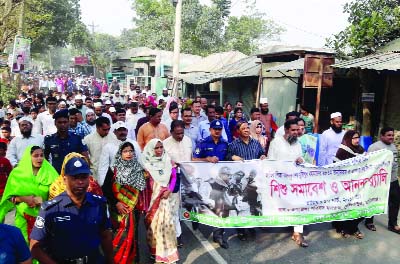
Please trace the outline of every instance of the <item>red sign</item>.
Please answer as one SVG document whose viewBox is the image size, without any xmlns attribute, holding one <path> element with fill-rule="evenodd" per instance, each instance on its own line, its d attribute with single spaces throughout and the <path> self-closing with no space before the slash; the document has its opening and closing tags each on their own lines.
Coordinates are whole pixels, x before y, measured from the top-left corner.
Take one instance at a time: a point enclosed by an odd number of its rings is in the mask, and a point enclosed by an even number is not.
<svg viewBox="0 0 400 264">
<path fill-rule="evenodd" d="M 81 57 L 75 57 L 74 59 L 75 65 L 88 65 L 89 63 L 89 58 L 84 56 L 79 56 Z"/>
</svg>

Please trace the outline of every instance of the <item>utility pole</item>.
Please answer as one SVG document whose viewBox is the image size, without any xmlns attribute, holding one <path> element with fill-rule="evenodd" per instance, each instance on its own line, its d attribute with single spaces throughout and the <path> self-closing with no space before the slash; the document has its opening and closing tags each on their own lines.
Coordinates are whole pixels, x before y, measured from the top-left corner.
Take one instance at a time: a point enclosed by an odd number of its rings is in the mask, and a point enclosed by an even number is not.
<svg viewBox="0 0 400 264">
<path fill-rule="evenodd" d="M 181 30 L 181 25 L 182 5 L 182 1 L 184 0 L 173 0 L 174 3 L 176 3 L 176 8 L 175 29 L 174 45 L 173 64 L 173 83 L 171 96 L 178 96 L 179 71 L 180 57 L 180 52 Z"/>
<path fill-rule="evenodd" d="M 25 7 L 25 0 L 22 0 L 20 4 L 21 8 L 20 12 L 19 17 L 18 25 L 17 36 L 23 36 L 24 32 L 24 23 Z"/>
<path fill-rule="evenodd" d="M 90 23 L 88 26 L 90 29 L 91 27 L 91 32 L 93 36 L 95 32 L 95 28 L 99 26 L 100 25 L 95 25 L 93 20 L 91 25 Z"/>
</svg>

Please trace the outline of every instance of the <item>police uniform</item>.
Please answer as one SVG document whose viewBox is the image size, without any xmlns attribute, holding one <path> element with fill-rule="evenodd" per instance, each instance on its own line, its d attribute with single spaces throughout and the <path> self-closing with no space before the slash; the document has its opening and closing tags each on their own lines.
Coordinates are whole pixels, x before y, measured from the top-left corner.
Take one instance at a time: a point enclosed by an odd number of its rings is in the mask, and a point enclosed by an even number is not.
<svg viewBox="0 0 400 264">
<path fill-rule="evenodd" d="M 88 150 L 87 146 L 82 142 L 82 138 L 76 134 L 72 132 L 68 132 L 68 137 L 64 139 L 60 138 L 57 133 L 51 135 L 47 135 L 44 140 L 44 153 L 47 160 L 51 156 L 51 163 L 56 170 L 60 173 L 61 171 L 62 164 L 66 155 L 72 152 L 82 153 Z"/>
<path fill-rule="evenodd" d="M 216 144 L 211 136 L 208 137 L 204 139 L 202 139 L 197 143 L 193 156 L 195 158 L 203 158 L 216 156 L 221 161 L 225 160 L 227 154 L 228 148 L 228 142 L 223 139 L 221 136 L 219 140 Z"/>
<path fill-rule="evenodd" d="M 101 234 L 103 230 L 111 229 L 111 225 L 105 197 L 94 195 L 90 193 L 86 193 L 86 197 L 80 209 L 74 204 L 66 192 L 64 192 L 52 200 L 43 203 L 31 234 L 31 239 L 37 240 L 43 243 L 43 247 L 48 255 L 58 262 L 63 263 L 98 263 L 101 257 L 99 252 L 99 248 L 101 241 Z"/>
</svg>

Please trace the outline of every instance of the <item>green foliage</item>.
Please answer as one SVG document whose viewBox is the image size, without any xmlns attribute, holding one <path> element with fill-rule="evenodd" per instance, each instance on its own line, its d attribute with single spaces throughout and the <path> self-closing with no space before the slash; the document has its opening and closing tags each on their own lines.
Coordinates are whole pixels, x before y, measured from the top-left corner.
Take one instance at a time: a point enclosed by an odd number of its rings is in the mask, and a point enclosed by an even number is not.
<svg viewBox="0 0 400 264">
<path fill-rule="evenodd" d="M 359 57 L 373 53 L 377 50 L 376 49 L 390 41 L 400 37 L 400 9 L 398 0 L 355 0 L 344 5 L 344 13 L 349 14 L 348 22 L 351 24 L 344 30 L 335 35 L 331 38 L 327 40 L 327 46 L 334 48 L 338 52 L 339 56 L 351 55 Z"/>
<path fill-rule="evenodd" d="M 251 12 L 241 17 L 230 17 L 230 12 L 231 0 L 212 0 L 213 4 L 210 6 L 200 4 L 199 0 L 186 0 L 183 2 L 182 21 L 181 48 L 181 52 L 195 54 L 204 56 L 211 53 L 224 51 L 235 49 L 244 53 L 249 54 L 256 50 L 261 39 L 270 38 L 278 36 L 283 30 L 270 20 L 264 19 L 262 15 Z M 124 43 L 130 43 L 131 47 L 144 46 L 155 49 L 173 50 L 173 42 L 175 18 L 175 10 L 170 0 L 133 0 L 133 7 L 137 16 L 134 20 L 137 28 L 123 32 L 124 39 L 129 36 L 135 39 L 134 41 L 124 41 Z"/>
</svg>

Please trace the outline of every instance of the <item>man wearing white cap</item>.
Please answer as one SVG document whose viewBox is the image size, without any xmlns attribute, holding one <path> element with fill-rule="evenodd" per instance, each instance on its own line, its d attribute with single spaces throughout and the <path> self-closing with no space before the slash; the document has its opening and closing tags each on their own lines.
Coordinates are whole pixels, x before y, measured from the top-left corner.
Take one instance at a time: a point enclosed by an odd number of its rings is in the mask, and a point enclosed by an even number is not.
<svg viewBox="0 0 400 264">
<path fill-rule="evenodd" d="M 121 95 L 119 90 L 118 90 L 116 91 L 115 91 L 112 99 L 113 99 L 114 104 L 118 102 L 122 104 L 125 104 L 126 103 L 125 99 L 123 95 Z"/>
<path fill-rule="evenodd" d="M 95 115 L 93 110 L 91 109 L 87 109 L 86 112 L 85 120 L 82 120 L 84 121 L 78 123 L 76 129 L 75 128 L 75 133 L 83 138 L 90 134 L 91 133 L 96 129 L 95 126 Z"/>
<path fill-rule="evenodd" d="M 98 172 L 98 183 L 102 186 L 104 182 L 108 169 L 113 165 L 115 161 L 115 157 L 120 145 L 125 142 L 130 142 L 134 147 L 135 155 L 137 160 L 141 161 L 141 152 L 140 147 L 136 141 L 128 138 L 128 129 L 126 123 L 122 121 L 117 121 L 113 126 L 114 131 L 113 132 L 116 138 L 113 142 L 108 143 L 103 147 L 102 152 L 100 158 Z"/>
<path fill-rule="evenodd" d="M 168 88 L 166 87 L 164 87 L 162 91 L 162 95 L 158 96 L 157 101 L 157 102 L 161 99 L 165 100 L 164 101 L 164 102 L 168 102 L 170 98 L 170 96 L 168 94 Z"/>
<path fill-rule="evenodd" d="M 87 108 L 83 103 L 83 97 L 79 94 L 75 96 L 74 101 L 75 108 L 79 110 L 82 114 L 83 117 L 84 115 L 85 117 Z M 70 108 L 72 108 L 71 106 Z"/>
<path fill-rule="evenodd" d="M 261 110 L 260 120 L 263 124 L 265 128 L 265 133 L 268 141 L 271 141 L 272 137 L 271 136 L 271 130 L 272 130 L 276 131 L 278 128 L 276 124 L 275 123 L 273 115 L 269 112 L 269 108 L 268 99 L 264 97 L 265 98 L 260 98 L 260 112 Z"/>
<path fill-rule="evenodd" d="M 343 137 L 345 133 L 342 128 L 342 115 L 339 111 L 331 114 L 331 126 L 328 130 L 324 131 L 320 137 L 318 165 L 322 166 L 333 163 L 334 158 L 339 147 L 342 141 Z"/>
<path fill-rule="evenodd" d="M 31 118 L 27 117 L 23 117 L 19 119 L 19 127 L 21 132 L 21 136 L 18 136 L 12 139 L 8 147 L 7 151 L 6 156 L 14 167 L 15 167 L 21 158 L 27 146 L 33 145 L 41 147 L 43 146 L 44 139 L 42 135 L 32 135 L 32 123 Z"/>
<path fill-rule="evenodd" d="M 110 115 L 104 112 L 103 113 L 102 104 L 101 102 L 95 102 L 94 105 L 94 110 L 96 117 L 96 119 L 102 116 L 107 117 L 110 121 L 111 125 L 113 123 L 112 118 Z"/>
</svg>

